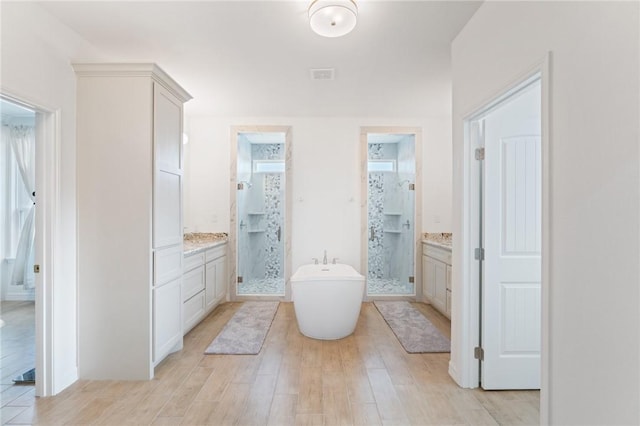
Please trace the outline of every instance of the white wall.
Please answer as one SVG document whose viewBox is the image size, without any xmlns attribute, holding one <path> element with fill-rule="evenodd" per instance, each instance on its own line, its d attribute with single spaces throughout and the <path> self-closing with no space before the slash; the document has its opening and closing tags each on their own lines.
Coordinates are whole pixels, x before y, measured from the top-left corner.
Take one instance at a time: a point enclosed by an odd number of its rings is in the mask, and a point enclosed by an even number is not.
<svg viewBox="0 0 640 426">
<path fill-rule="evenodd" d="M 453 294 L 462 286 L 463 198 L 463 117 L 489 100 L 551 51 L 550 194 L 550 279 L 548 388 L 543 390 L 542 397 L 548 400 L 548 421 L 553 424 L 640 424 L 639 280 L 639 136 L 639 4 L 635 2 L 485 2 L 453 43 L 454 167 L 454 265 Z M 454 297 L 453 339 L 459 339 L 465 318 L 460 298 Z M 459 367 L 467 355 L 454 348 L 451 362 Z"/>
<path fill-rule="evenodd" d="M 403 119 L 345 118 L 331 117 L 243 118 L 190 117 L 187 121 L 189 144 L 185 146 L 186 159 L 185 224 L 188 231 L 207 232 L 229 232 L 229 220 L 230 126 L 235 125 L 292 125 L 293 166 L 292 259 L 293 270 L 300 265 L 309 262 L 312 257 L 321 257 L 325 248 L 329 257 L 335 257 L 358 268 L 360 264 L 360 127 L 365 126 L 392 126 L 423 127 L 423 144 L 424 184 L 416 186 L 423 189 L 423 232 L 451 232 L 451 138 L 449 118 Z M 435 223 L 434 216 L 440 217 L 439 223 Z"/>
<path fill-rule="evenodd" d="M 1 92 L 15 96 L 53 111 L 60 110 L 60 124 L 61 150 L 59 154 L 59 166 L 60 176 L 57 239 L 54 243 L 58 262 L 53 269 L 53 309 L 51 313 L 55 325 L 51 347 L 53 354 L 53 377 L 52 390 L 56 394 L 77 379 L 76 337 L 76 198 L 75 127 L 75 75 L 69 63 L 72 56 L 87 54 L 91 49 L 74 34 L 35 5 L 27 2 L 15 3 L 2 2 L 1 19 Z"/>
</svg>

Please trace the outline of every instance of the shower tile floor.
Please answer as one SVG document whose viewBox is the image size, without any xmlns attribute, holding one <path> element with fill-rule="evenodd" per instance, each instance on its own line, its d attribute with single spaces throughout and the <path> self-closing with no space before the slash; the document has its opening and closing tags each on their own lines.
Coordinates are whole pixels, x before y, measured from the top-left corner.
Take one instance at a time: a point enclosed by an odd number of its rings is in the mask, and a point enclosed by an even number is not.
<svg viewBox="0 0 640 426">
<path fill-rule="evenodd" d="M 246 282 L 240 283 L 238 284 L 237 293 L 239 295 L 284 295 L 285 293 L 284 278 L 266 278 L 264 279 L 250 279 Z"/>
<path fill-rule="evenodd" d="M 393 278 L 368 278 L 367 283 L 367 293 L 370 295 L 415 295 L 413 283 L 404 282 L 400 282 L 400 280 Z"/>
<path fill-rule="evenodd" d="M 251 279 L 238 285 L 237 295 L 285 295 L 284 278 L 267 278 L 265 279 Z M 386 279 L 368 278 L 367 283 L 368 287 L 366 292 L 370 295 L 414 295 L 414 285 L 407 282 L 401 282 L 397 279 Z"/>
</svg>

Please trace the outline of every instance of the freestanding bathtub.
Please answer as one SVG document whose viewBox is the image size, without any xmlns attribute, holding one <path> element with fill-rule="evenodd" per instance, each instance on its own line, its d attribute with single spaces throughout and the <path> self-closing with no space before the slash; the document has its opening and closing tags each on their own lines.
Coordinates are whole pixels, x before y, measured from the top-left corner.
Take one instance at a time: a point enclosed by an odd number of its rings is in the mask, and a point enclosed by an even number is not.
<svg viewBox="0 0 640 426">
<path fill-rule="evenodd" d="M 299 328 L 302 334 L 315 339 L 330 340 L 341 339 L 351 334 L 355 329 L 359 315 L 363 297 L 365 278 L 350 266 L 345 264 L 312 264 L 300 266 L 291 278 L 292 294 L 295 312 Z"/>
</svg>

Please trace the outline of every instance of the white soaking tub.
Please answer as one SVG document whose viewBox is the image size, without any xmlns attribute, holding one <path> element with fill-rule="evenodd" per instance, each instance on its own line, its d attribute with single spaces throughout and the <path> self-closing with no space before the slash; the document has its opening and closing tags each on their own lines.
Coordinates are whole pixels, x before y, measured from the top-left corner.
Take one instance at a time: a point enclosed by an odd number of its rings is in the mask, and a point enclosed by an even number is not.
<svg viewBox="0 0 640 426">
<path fill-rule="evenodd" d="M 359 315 L 364 293 L 365 278 L 352 267 L 345 264 L 311 264 L 300 266 L 291 278 L 292 295 L 297 322 L 301 333 L 310 338 L 326 340 L 340 339 L 352 334 L 355 329 Z"/>
</svg>

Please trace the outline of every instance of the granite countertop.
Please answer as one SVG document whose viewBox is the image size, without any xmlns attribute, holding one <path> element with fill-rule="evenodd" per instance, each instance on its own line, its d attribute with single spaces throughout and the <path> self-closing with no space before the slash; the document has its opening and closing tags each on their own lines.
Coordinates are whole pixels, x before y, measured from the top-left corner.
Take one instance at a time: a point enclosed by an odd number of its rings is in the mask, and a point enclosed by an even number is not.
<svg viewBox="0 0 640 426">
<path fill-rule="evenodd" d="M 185 255 L 188 255 L 224 244 L 228 242 L 228 235 L 225 233 L 188 233 L 184 235 L 183 249 Z"/>
<path fill-rule="evenodd" d="M 432 245 L 451 250 L 452 246 L 452 233 L 424 233 L 423 236 L 423 242 Z"/>
</svg>

